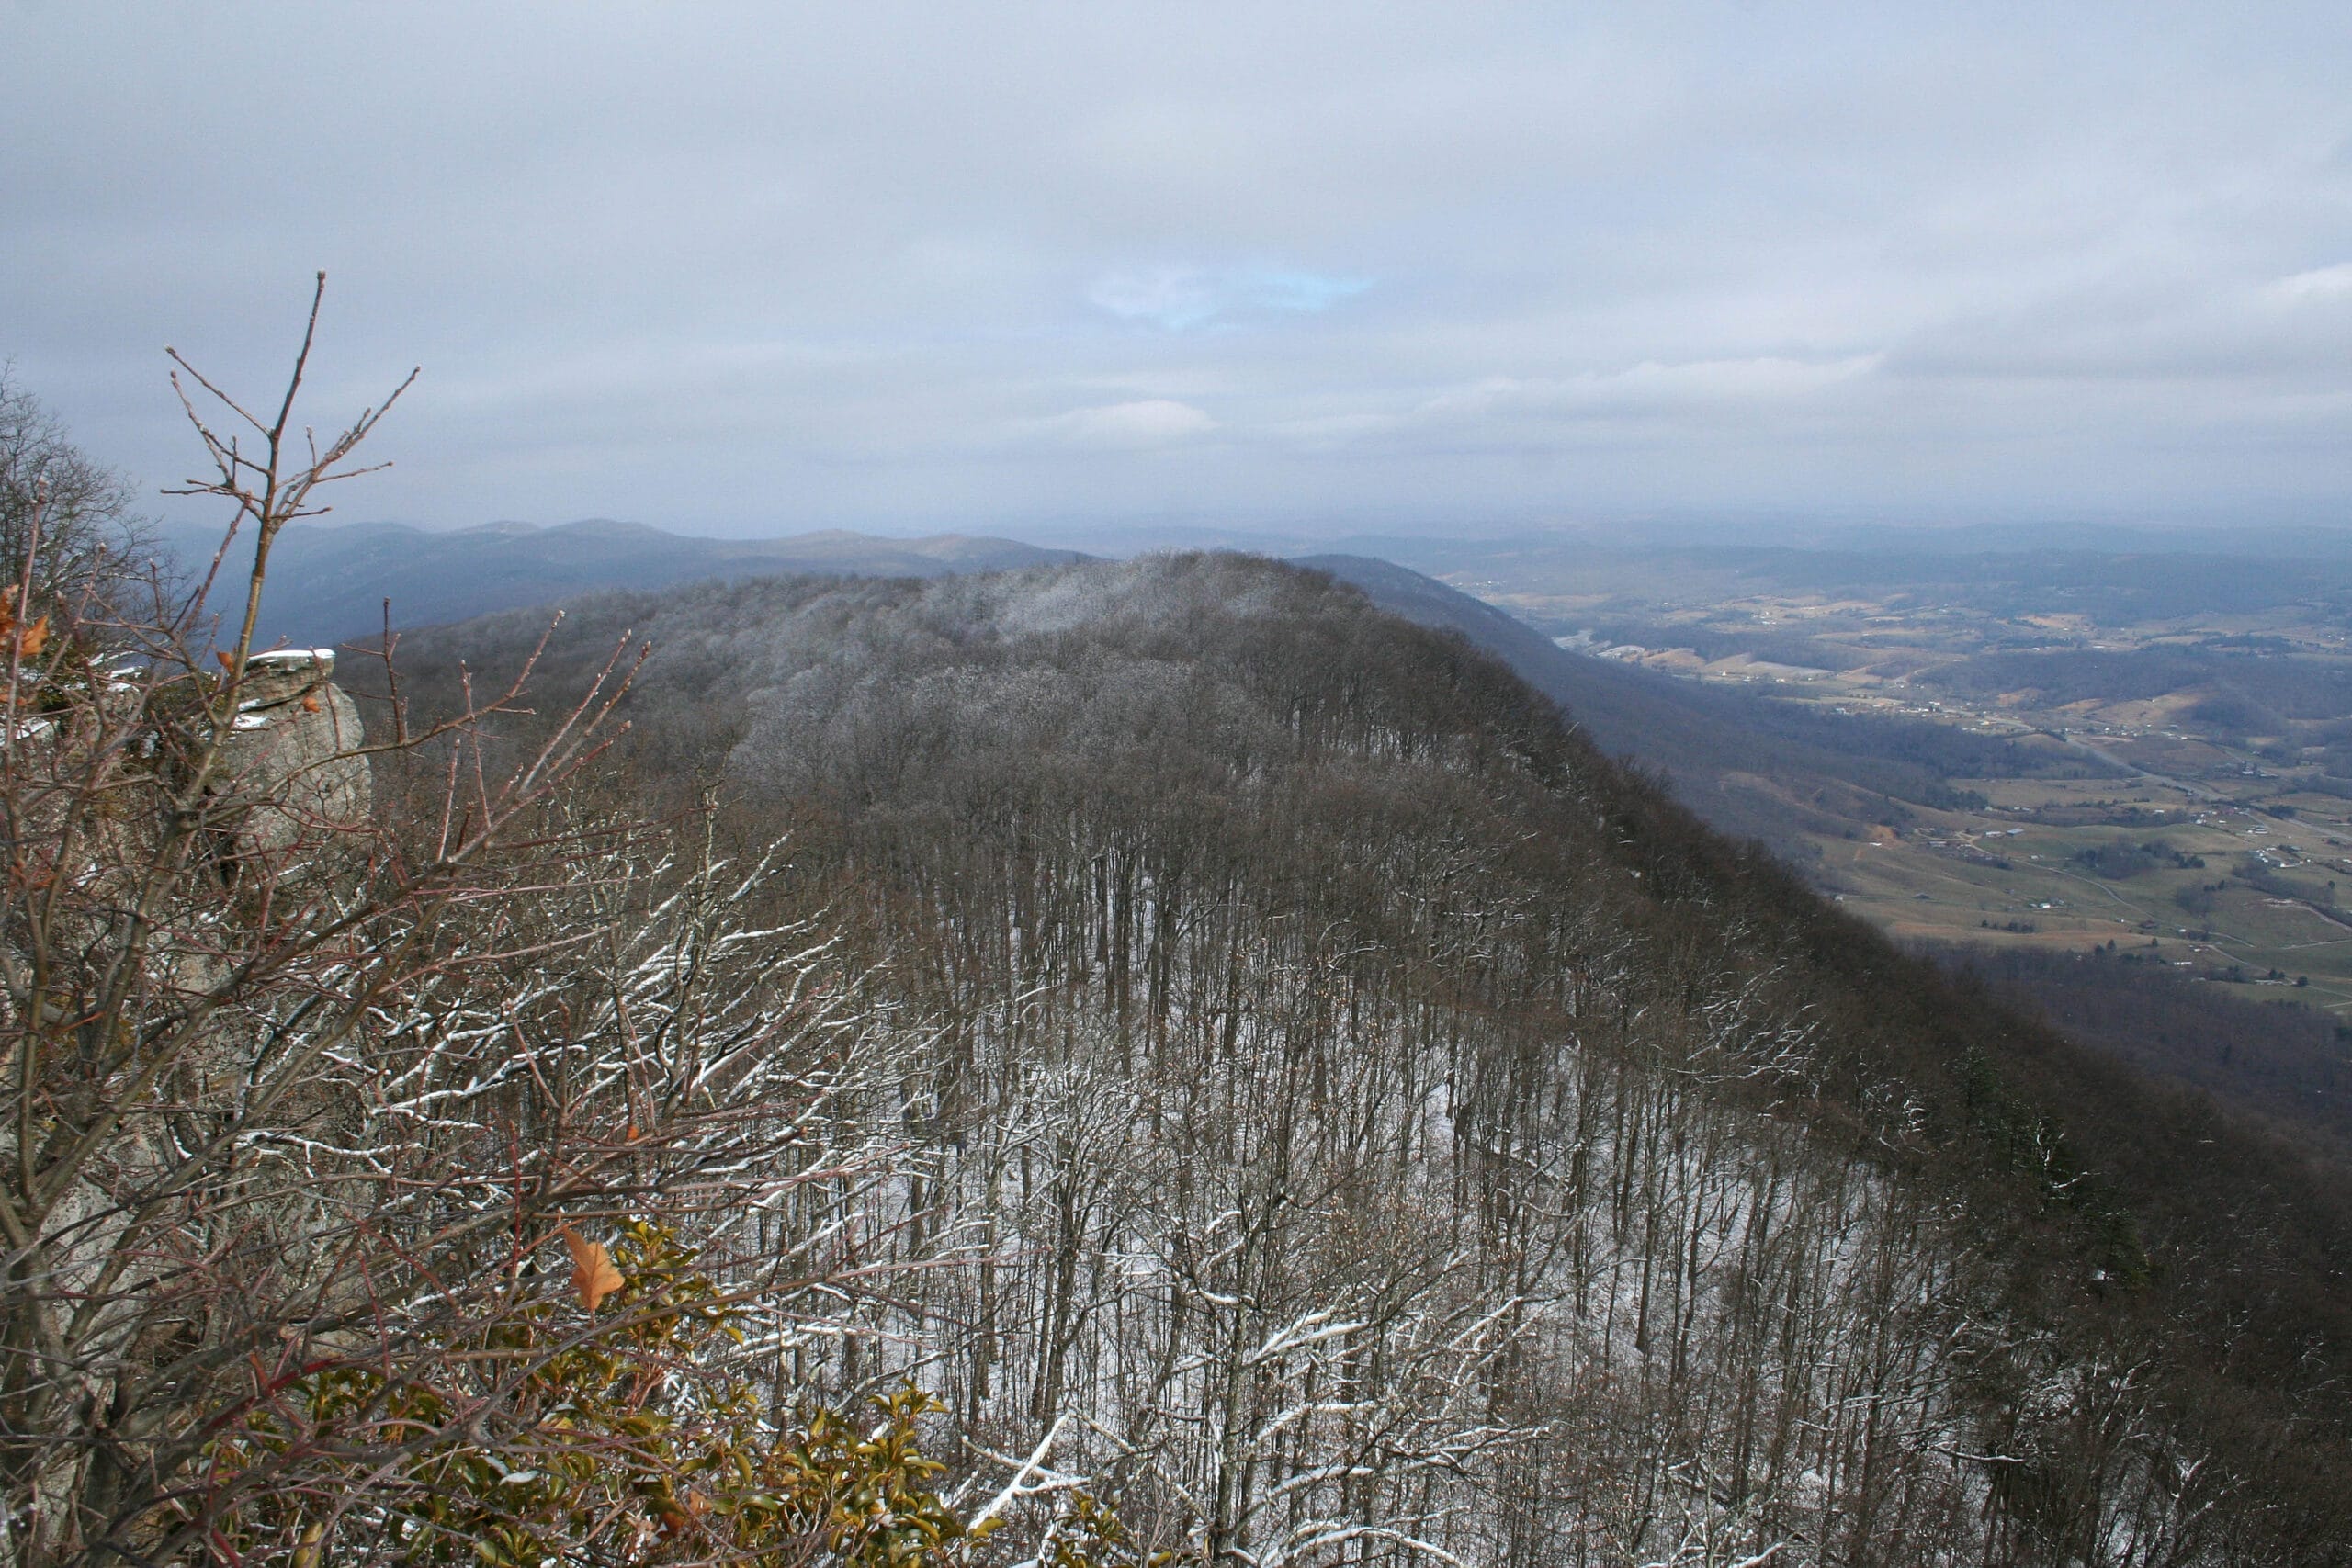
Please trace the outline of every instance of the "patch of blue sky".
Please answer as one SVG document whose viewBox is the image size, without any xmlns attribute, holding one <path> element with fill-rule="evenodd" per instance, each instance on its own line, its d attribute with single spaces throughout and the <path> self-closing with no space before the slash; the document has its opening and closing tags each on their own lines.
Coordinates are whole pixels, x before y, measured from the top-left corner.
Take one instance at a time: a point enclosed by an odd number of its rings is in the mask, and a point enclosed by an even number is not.
<svg viewBox="0 0 2352 1568">
<path fill-rule="evenodd" d="M 1099 278 L 1088 290 L 1089 302 L 1120 320 L 1151 324 L 1170 333 L 1183 333 L 1250 314 L 1325 312 L 1369 290 L 1372 278 L 1290 269 L 1247 268 L 1218 271 L 1171 267 L 1111 275 Z"/>
<path fill-rule="evenodd" d="M 1325 275 L 1300 271 L 1281 271 L 1249 274 L 1248 295 L 1250 303 L 1263 309 L 1314 313 L 1328 310 L 1367 291 L 1373 285 L 1369 277 Z"/>
</svg>

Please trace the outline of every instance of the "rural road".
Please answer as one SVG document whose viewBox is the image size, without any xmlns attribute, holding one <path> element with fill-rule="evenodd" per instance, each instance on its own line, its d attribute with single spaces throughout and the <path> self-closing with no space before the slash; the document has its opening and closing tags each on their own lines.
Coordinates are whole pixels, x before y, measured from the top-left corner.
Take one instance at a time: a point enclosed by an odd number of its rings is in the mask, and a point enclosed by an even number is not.
<svg viewBox="0 0 2352 1568">
<path fill-rule="evenodd" d="M 2153 773 L 2064 730 L 2043 730 L 2045 734 L 2115 767 L 2122 768 L 2136 775 L 2158 784 L 2178 789 L 2195 797 L 2227 803 L 2230 797 L 2211 787 Z"/>
</svg>

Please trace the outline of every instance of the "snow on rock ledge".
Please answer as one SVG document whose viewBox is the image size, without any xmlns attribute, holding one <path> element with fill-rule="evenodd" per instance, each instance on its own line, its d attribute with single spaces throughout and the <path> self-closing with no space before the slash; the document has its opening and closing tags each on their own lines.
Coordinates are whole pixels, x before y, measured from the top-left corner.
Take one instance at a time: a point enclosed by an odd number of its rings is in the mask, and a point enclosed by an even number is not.
<svg viewBox="0 0 2352 1568">
<path fill-rule="evenodd" d="M 219 794 L 252 800 L 253 807 L 237 831 L 237 852 L 240 857 L 280 852 L 327 829 L 352 825 L 368 815 L 372 800 L 367 759 L 356 753 L 363 743 L 363 728 L 355 702 L 332 681 L 334 660 L 332 649 L 270 651 L 249 658 L 231 732 L 221 743 Z"/>
</svg>

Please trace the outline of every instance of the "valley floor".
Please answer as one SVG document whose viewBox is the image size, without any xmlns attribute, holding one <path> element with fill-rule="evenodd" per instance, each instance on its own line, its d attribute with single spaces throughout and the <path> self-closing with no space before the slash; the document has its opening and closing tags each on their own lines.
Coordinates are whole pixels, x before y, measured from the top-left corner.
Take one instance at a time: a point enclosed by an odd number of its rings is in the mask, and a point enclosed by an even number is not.
<svg viewBox="0 0 2352 1568">
<path fill-rule="evenodd" d="M 2335 605 L 2298 602 L 2236 615 L 2176 615 L 2132 621 L 1959 606 L 1916 593 L 1855 594 L 1722 585 L 1723 597 L 1631 603 L 1626 593 L 1573 594 L 1456 573 L 1464 585 L 1550 633 L 1562 648 L 1838 716 L 1905 718 L 2016 742 L 2030 774 L 1949 779 L 1961 806 L 1924 807 L 1807 833 L 1817 886 L 1903 941 L 2080 951 L 2110 945 L 2196 977 L 2352 1015 L 2352 793 L 2334 771 L 2346 719 L 2335 713 L 2352 662 Z M 1789 787 L 1771 776 L 1727 774 L 1725 787 L 1768 797 Z M 2271 702 L 2247 701 L 2241 689 L 2257 672 Z M 1617 640 L 1635 615 L 1646 642 Z"/>
</svg>

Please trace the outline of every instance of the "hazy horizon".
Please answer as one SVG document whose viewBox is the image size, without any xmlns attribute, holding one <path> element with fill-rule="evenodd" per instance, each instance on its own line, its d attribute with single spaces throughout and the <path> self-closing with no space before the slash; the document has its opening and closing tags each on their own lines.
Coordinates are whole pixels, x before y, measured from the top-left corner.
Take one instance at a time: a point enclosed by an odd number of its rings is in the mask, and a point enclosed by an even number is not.
<svg viewBox="0 0 2352 1568">
<path fill-rule="evenodd" d="M 1038 8 L 1012 17 L 894 6 L 783 18 L 767 6 L 411 6 L 373 13 L 256 5 L 68 6 L 16 0 L 0 11 L 9 237 L 0 243 L 0 355 L 89 450 L 153 492 L 198 457 L 164 380 L 163 344 L 256 396 L 282 373 L 314 268 L 331 275 L 311 418 L 345 418 L 421 363 L 426 373 L 371 449 L 399 465 L 341 497 L 342 514 L 445 527 L 609 515 L 713 536 L 964 531 L 1059 543 L 1087 530 L 1494 536 L 1556 525 L 1642 537 L 1927 525 L 2307 528 L 2352 525 L 2352 35 L 2335 6 L 1795 7 L 1770 4 L 1367 14 L 1336 6 Z"/>
<path fill-rule="evenodd" d="M 1464 550 L 1570 547 L 1601 556 L 1696 550 L 1770 548 L 1883 556 L 2005 556 L 2046 551 L 2250 558 L 2334 562 L 2352 558 L 2352 524 L 2282 525 L 2085 520 L 1916 522 L 1768 515 L 1729 519 L 1698 516 L 1647 518 L 1634 525 L 1605 523 L 1532 525 L 1487 518 L 1449 527 L 1382 529 L 1361 518 L 1225 525 L 1178 519 L 1006 521 L 1000 525 L 926 527 L 918 525 L 749 526 L 704 530 L 646 519 L 595 516 L 542 520 L 503 518 L 464 522 L 327 515 L 297 525 L 339 531 L 392 527 L 439 536 L 521 529 L 542 532 L 598 525 L 650 528 L 684 539 L 726 544 L 788 543 L 830 535 L 888 544 L 950 537 L 988 538 L 1114 558 L 1163 550 L 1224 549 L 1286 558 L 1342 552 L 1422 565 Z M 189 515 L 172 519 L 180 549 L 209 550 L 214 520 Z"/>
</svg>

